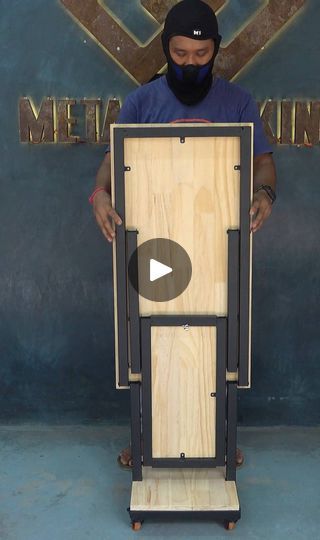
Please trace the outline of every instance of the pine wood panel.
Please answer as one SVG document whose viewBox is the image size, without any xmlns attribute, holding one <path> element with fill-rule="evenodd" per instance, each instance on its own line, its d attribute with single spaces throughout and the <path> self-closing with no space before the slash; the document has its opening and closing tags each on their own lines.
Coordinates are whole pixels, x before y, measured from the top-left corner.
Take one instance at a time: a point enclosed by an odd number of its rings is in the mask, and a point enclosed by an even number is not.
<svg viewBox="0 0 320 540">
<path fill-rule="evenodd" d="M 152 453 L 154 458 L 179 458 L 182 452 L 186 458 L 193 458 L 215 457 L 216 453 L 215 448 L 216 399 L 209 394 L 216 391 L 216 327 L 200 327 L 190 326 L 187 331 L 182 327 L 152 327 L 151 334 L 152 426 Z"/>
<path fill-rule="evenodd" d="M 153 469 L 149 467 L 143 467 L 143 482 L 133 482 L 130 507 L 130 511 L 188 511 L 239 510 L 239 502 L 235 481 L 225 481 L 225 468 L 205 469 Z"/>
<path fill-rule="evenodd" d="M 227 315 L 227 228 L 239 228 L 239 208 L 240 172 L 234 170 L 234 166 L 240 163 L 240 143 L 238 137 L 226 137 L 186 138 L 182 145 L 179 138 L 169 138 L 137 139 L 125 139 L 125 164 L 132 169 L 126 173 L 125 187 L 126 207 L 126 229 L 139 229 L 138 246 L 148 240 L 161 237 L 178 242 L 188 253 L 192 264 L 192 276 L 189 286 L 180 296 L 167 302 L 153 302 L 140 296 L 140 315 L 181 313 Z"/>
</svg>

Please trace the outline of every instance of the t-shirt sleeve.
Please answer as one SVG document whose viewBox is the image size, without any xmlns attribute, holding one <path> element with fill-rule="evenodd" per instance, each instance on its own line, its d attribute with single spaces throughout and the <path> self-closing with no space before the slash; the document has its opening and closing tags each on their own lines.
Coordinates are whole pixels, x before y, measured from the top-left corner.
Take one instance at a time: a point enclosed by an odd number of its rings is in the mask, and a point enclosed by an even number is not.
<svg viewBox="0 0 320 540">
<path fill-rule="evenodd" d="M 272 153 L 273 151 L 271 146 L 268 141 L 264 132 L 263 126 L 258 109 L 258 107 L 256 103 L 251 96 L 249 96 L 241 112 L 240 119 L 241 122 L 254 122 L 254 156 L 256 156 L 267 153 Z"/>
<path fill-rule="evenodd" d="M 125 100 L 123 106 L 122 106 L 116 122 L 118 124 L 133 124 L 137 123 L 137 107 L 135 101 L 131 95 L 129 95 Z"/>
<path fill-rule="evenodd" d="M 117 124 L 133 124 L 137 123 L 137 110 L 136 105 L 134 99 L 129 95 L 125 100 L 116 121 Z M 110 144 L 106 144 L 105 153 L 110 152 Z"/>
</svg>

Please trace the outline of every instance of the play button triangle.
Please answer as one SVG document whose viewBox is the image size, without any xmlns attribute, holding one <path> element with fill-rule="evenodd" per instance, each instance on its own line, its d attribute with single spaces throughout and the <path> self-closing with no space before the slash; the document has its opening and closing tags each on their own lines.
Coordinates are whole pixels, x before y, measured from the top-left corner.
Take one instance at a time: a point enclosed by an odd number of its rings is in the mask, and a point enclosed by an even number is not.
<svg viewBox="0 0 320 540">
<path fill-rule="evenodd" d="M 128 270 L 128 274 L 131 285 L 138 294 L 145 298 L 154 302 L 167 302 L 179 296 L 188 286 L 192 276 L 192 267 L 190 257 L 181 245 L 174 241 L 163 238 L 154 238 L 144 242 L 136 248 L 129 259 Z"/>
<path fill-rule="evenodd" d="M 156 260 L 151 258 L 150 261 L 150 281 L 152 282 L 172 272 L 173 270 L 172 268 Z"/>
</svg>

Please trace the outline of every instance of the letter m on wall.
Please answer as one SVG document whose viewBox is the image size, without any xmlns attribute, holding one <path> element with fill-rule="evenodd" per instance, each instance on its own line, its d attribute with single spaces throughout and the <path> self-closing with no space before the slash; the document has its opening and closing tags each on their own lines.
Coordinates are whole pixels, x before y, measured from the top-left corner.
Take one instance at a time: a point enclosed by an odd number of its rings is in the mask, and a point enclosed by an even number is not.
<svg viewBox="0 0 320 540">
<path fill-rule="evenodd" d="M 53 100 L 49 98 L 43 100 L 39 109 L 38 114 L 36 111 L 29 98 L 21 98 L 19 102 L 20 132 L 20 141 L 28 143 L 29 142 L 37 143 L 50 142 L 54 142 L 54 128 L 53 105 Z"/>
</svg>

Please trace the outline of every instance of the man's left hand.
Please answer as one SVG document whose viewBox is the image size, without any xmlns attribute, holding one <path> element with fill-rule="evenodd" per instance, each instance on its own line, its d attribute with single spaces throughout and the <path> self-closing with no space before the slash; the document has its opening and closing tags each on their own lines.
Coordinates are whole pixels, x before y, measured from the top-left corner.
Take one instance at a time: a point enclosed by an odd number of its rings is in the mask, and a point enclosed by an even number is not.
<svg viewBox="0 0 320 540">
<path fill-rule="evenodd" d="M 259 230 L 265 221 L 270 215 L 272 210 L 272 204 L 270 198 L 266 192 L 261 190 L 254 194 L 253 201 L 250 211 L 251 221 L 251 231 L 255 233 Z"/>
</svg>

